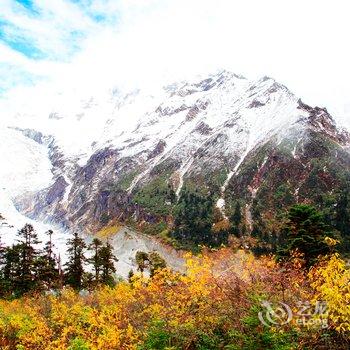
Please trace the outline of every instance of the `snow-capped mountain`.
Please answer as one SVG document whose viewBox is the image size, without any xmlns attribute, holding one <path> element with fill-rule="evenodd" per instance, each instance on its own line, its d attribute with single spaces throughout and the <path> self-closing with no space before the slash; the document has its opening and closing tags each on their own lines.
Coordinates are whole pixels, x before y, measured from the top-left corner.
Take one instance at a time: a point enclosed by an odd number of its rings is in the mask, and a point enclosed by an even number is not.
<svg viewBox="0 0 350 350">
<path fill-rule="evenodd" d="M 130 218 L 151 223 L 171 220 L 171 211 L 185 186 L 211 192 L 223 217 L 228 216 L 234 202 L 240 199 L 245 205 L 245 218 L 250 229 L 254 227 L 254 212 L 264 203 L 261 213 L 276 206 L 277 200 L 273 198 L 265 201 L 267 183 L 271 193 L 284 184 L 288 184 L 288 190 L 296 201 L 311 196 L 307 178 L 315 169 L 316 159 L 323 167 L 324 177 L 338 184 L 339 174 L 329 168 L 332 159 L 337 159 L 337 167 L 343 167 L 348 176 L 350 160 L 348 150 L 350 138 L 347 132 L 338 127 L 326 110 L 305 105 L 283 85 L 268 77 L 253 81 L 226 71 L 192 81 L 179 82 L 147 92 L 136 90 L 125 93 L 116 89 L 71 105 L 61 105 L 39 116 L 29 111 L 17 114 L 8 124 L 1 127 L 0 134 L 7 141 L 1 143 L 2 168 L 0 172 L 0 186 L 7 201 L 11 200 L 22 214 L 42 222 L 54 223 L 67 228 L 80 228 L 87 231 L 93 231 L 113 220 L 124 221 Z M 0 211 L 5 216 L 10 205 L 6 204 Z M 285 173 L 275 173 L 283 165 Z"/>
</svg>

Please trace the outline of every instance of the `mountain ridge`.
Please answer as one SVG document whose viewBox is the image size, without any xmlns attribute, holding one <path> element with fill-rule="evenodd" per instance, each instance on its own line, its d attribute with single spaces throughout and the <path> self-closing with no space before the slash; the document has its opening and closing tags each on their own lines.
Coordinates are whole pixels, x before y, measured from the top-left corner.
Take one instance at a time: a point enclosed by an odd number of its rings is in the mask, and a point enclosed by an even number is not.
<svg viewBox="0 0 350 350">
<path fill-rule="evenodd" d="M 60 143 L 61 134 L 48 136 L 41 130 L 16 127 L 17 131 L 39 144 L 46 146 L 52 169 L 51 185 L 35 193 L 26 193 L 15 196 L 16 207 L 27 216 L 43 221 L 53 222 L 66 228 L 93 231 L 113 220 L 133 220 L 152 224 L 163 221 L 172 227 L 173 210 L 180 198 L 184 188 L 194 188 L 213 197 L 223 219 L 228 219 L 235 201 L 233 194 L 245 205 L 243 212 L 249 233 L 254 230 L 253 216 L 250 212 L 252 204 L 246 199 L 254 199 L 259 190 L 256 184 L 245 181 L 245 188 L 238 194 L 232 190 L 254 155 L 264 150 L 262 160 L 255 162 L 255 173 L 250 175 L 253 180 L 271 161 L 271 148 L 277 155 L 283 147 L 289 149 L 288 164 L 304 157 L 307 162 L 315 158 L 310 154 L 300 155 L 310 140 L 317 136 L 324 142 L 329 142 L 347 157 L 350 140 L 348 132 L 339 128 L 326 109 L 306 105 L 285 87 L 267 76 L 252 82 L 233 73 L 224 71 L 198 81 L 175 83 L 161 89 L 159 96 L 143 95 L 139 89 L 123 96 L 117 91 L 109 101 L 109 107 L 99 106 L 91 99 L 83 105 L 84 114 L 75 114 L 76 123 L 86 123 L 82 130 L 89 125 L 97 130 L 90 130 L 87 138 L 94 134 L 99 134 L 82 153 L 78 135 L 73 151 L 65 152 L 72 142 L 70 130 L 66 146 Z M 54 111 L 49 120 L 55 125 L 69 125 L 67 118 Z M 113 111 L 101 116 L 96 111 L 106 111 L 111 106 Z M 85 138 L 81 144 L 87 144 Z"/>
</svg>

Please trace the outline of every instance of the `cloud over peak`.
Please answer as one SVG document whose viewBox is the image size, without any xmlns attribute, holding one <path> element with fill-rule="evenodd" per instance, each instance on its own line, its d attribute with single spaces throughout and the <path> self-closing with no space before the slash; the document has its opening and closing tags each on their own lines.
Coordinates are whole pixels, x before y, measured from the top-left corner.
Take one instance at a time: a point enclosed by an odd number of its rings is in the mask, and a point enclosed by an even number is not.
<svg viewBox="0 0 350 350">
<path fill-rule="evenodd" d="M 286 85 L 309 103 L 325 105 L 338 114 L 346 113 L 346 108 L 349 104 L 348 92 L 350 52 L 347 43 L 350 26 L 347 17 L 350 7 L 346 0 L 340 0 L 336 3 L 326 0 L 293 1 L 261 0 L 200 0 L 17 0 L 1 0 L 0 8 L 0 96 L 7 101 L 7 105 L 18 103 L 18 99 L 23 99 L 48 93 L 53 94 L 71 89 L 85 93 L 118 85 L 156 84 L 165 80 L 178 80 L 197 73 L 210 72 L 222 67 L 253 78 L 264 75 L 270 75 Z"/>
</svg>

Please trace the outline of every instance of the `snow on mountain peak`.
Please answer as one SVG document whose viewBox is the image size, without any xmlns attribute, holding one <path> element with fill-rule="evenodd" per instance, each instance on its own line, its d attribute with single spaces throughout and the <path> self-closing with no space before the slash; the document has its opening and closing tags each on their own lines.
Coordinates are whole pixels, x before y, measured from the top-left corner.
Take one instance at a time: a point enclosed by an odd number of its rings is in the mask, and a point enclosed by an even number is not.
<svg viewBox="0 0 350 350">
<path fill-rule="evenodd" d="M 184 116 L 191 108 L 196 106 L 200 111 L 200 117 L 212 128 L 225 121 L 230 113 L 239 112 L 250 126 L 265 123 L 266 113 L 270 113 L 274 109 L 296 103 L 296 98 L 272 79 L 265 77 L 257 81 L 249 81 L 243 77 L 227 71 L 221 71 L 206 77 L 198 77 L 192 81 L 179 82 L 156 89 L 142 91 L 138 89 L 126 92 L 114 88 L 94 96 L 83 98 L 76 98 L 62 94 L 56 97 L 49 107 L 41 109 L 37 114 L 34 109 L 30 112 L 16 113 L 16 118 L 10 119 L 10 126 L 34 129 L 46 135 L 51 135 L 56 139 L 57 144 L 68 157 L 79 158 L 82 163 L 99 147 L 111 145 L 121 147 L 128 138 L 135 138 L 135 135 L 144 134 L 149 138 L 157 135 L 161 138 L 168 137 L 170 133 L 183 129 L 180 125 L 183 121 Z M 268 125 L 278 124 L 280 116 L 270 115 Z"/>
</svg>

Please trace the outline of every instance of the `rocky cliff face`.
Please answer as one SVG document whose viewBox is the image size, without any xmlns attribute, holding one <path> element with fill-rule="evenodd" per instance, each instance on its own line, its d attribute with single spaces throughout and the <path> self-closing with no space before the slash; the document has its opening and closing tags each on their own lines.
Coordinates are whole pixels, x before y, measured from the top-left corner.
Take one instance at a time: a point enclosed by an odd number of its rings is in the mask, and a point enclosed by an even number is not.
<svg viewBox="0 0 350 350">
<path fill-rule="evenodd" d="M 303 202 L 312 203 L 325 210 L 335 227 L 339 225 L 336 221 L 337 211 L 343 195 L 348 192 L 350 176 L 350 156 L 349 152 L 350 138 L 346 131 L 338 130 L 334 121 L 325 109 L 317 108 L 312 108 L 299 101 L 299 109 L 307 112 L 307 116 L 303 116 L 292 127 L 281 134 L 276 134 L 265 143 L 249 152 L 236 175 L 230 181 L 225 192 L 225 199 L 231 203 L 231 209 L 238 200 L 244 205 L 245 219 L 250 231 L 258 235 L 264 232 L 279 232 L 283 212 L 292 204 Z"/>
<path fill-rule="evenodd" d="M 130 219 L 155 223 L 162 221 L 171 224 L 172 212 L 184 188 L 194 188 L 213 197 L 222 218 L 229 217 L 236 203 L 241 202 L 246 229 L 252 232 L 273 224 L 272 213 L 287 207 L 293 202 L 304 201 L 335 205 L 341 193 L 347 185 L 350 172 L 350 137 L 347 132 L 339 129 L 327 110 L 318 107 L 313 108 L 303 103 L 285 87 L 268 77 L 253 82 L 229 72 L 222 72 L 197 81 L 177 83 L 163 88 L 155 94 L 144 94 L 140 91 L 124 94 L 113 92 L 103 110 L 94 102 L 83 106 L 81 111 L 72 116 L 84 129 L 89 127 L 98 130 L 95 135 L 91 129 L 88 134 L 93 136 L 85 148 L 79 144 L 80 133 L 77 128 L 72 149 L 53 133 L 47 136 L 41 131 L 21 130 L 24 135 L 41 144 L 46 144 L 52 165 L 53 180 L 50 186 L 34 193 L 21 194 L 15 198 L 17 207 L 28 216 L 45 221 L 49 220 L 71 228 L 77 227 L 93 231 L 113 220 L 124 221 Z M 48 121 L 70 125 L 68 118 L 54 113 L 59 117 Z"/>
</svg>

